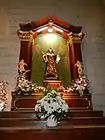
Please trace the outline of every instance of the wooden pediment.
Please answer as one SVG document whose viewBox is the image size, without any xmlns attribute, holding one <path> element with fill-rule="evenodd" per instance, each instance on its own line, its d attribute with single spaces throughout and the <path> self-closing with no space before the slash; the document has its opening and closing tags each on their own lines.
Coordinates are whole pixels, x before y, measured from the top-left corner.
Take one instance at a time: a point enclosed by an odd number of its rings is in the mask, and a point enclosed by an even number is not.
<svg viewBox="0 0 105 140">
<path fill-rule="evenodd" d="M 59 18 L 53 15 L 49 15 L 51 16 L 46 16 L 39 19 L 31 22 L 29 23 L 23 24 L 23 23 L 18 26 L 20 26 L 20 30 L 25 31 L 33 30 L 37 30 L 39 27 L 48 25 L 49 22 L 52 21 L 54 25 L 55 24 L 57 26 L 58 26 L 64 29 L 68 32 L 76 33 L 80 33 L 82 29 L 82 26 L 76 26 L 72 25 L 67 22 L 66 22 Z"/>
</svg>

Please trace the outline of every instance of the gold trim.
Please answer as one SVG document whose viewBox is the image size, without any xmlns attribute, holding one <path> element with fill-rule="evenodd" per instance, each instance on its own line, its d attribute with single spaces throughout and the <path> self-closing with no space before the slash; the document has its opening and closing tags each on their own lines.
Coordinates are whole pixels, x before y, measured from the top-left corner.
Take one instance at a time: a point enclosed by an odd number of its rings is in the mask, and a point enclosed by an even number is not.
<svg viewBox="0 0 105 140">
<path fill-rule="evenodd" d="M 34 32 L 30 30 L 31 31 L 24 31 L 18 30 L 17 33 L 18 36 L 21 41 L 33 41 L 33 36 Z"/>
<path fill-rule="evenodd" d="M 81 42 L 83 38 L 83 33 L 81 32 L 77 34 L 75 33 L 70 32 L 68 35 L 69 36 L 68 40 L 70 44 L 70 45 L 74 43 L 81 43 Z"/>
<path fill-rule="evenodd" d="M 54 23 L 51 19 L 48 23 L 49 26 L 51 27 Z"/>
</svg>

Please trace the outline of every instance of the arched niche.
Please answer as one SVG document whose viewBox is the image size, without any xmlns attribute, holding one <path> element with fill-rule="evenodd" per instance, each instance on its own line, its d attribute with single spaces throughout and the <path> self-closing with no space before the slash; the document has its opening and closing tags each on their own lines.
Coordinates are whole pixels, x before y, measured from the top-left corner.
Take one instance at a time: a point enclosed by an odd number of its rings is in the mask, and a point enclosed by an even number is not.
<svg viewBox="0 0 105 140">
<path fill-rule="evenodd" d="M 72 80 L 76 79 L 78 76 L 77 68 L 75 65 L 78 59 L 81 63 L 82 62 L 81 51 L 81 42 L 83 38 L 84 34 L 82 32 L 82 27 L 80 26 L 75 26 L 64 21 L 54 16 L 49 16 L 33 21 L 29 23 L 24 24 L 20 24 L 20 28 L 17 32 L 18 35 L 20 40 L 20 53 L 19 62 L 22 58 L 27 64 L 27 70 L 31 70 L 30 71 L 27 75 L 27 77 L 30 81 L 31 80 L 32 74 L 32 60 L 33 50 L 37 49 L 36 46 L 37 45 L 35 41 L 38 37 L 38 36 L 47 34 L 49 33 L 49 29 L 52 29 L 53 34 L 59 35 L 61 37 L 65 40 L 66 40 L 66 43 L 68 51 L 68 58 L 69 62 L 68 64 L 68 68 L 70 71 L 70 77 L 67 75 L 68 78 L 70 78 L 69 82 Z M 61 78 L 63 74 L 61 72 Z M 58 53 L 59 51 L 61 49 L 58 49 Z M 60 68 L 62 70 L 63 68 L 64 67 Z M 56 48 L 55 50 L 57 51 Z M 63 80 L 62 77 L 61 79 Z M 65 53 L 64 55 L 66 55 Z"/>
</svg>

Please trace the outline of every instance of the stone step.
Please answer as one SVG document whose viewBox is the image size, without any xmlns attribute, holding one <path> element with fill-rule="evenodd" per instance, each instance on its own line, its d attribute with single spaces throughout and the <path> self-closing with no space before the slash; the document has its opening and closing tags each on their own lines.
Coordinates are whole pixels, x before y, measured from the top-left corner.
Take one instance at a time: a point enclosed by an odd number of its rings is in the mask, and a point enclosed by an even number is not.
<svg viewBox="0 0 105 140">
<path fill-rule="evenodd" d="M 32 126 L 43 125 L 45 122 L 46 124 L 46 120 L 41 121 L 43 120 L 41 120 L 29 118 L 0 118 L 0 127 L 12 127 L 21 126 L 19 127 L 28 126 Z M 69 123 L 71 125 L 104 125 L 105 127 L 105 117 L 74 117 L 72 118 L 71 118 L 67 120 L 60 121 L 61 125 L 63 123 L 61 122 L 66 122 L 67 125 Z"/>
<path fill-rule="evenodd" d="M 58 127 L 51 128 L 47 127 L 45 123 L 43 124 L 45 125 L 40 124 L 36 124 L 38 125 L 32 123 L 32 125 L 15 127 L 0 127 L 0 139 L 3 140 L 24 140 L 22 139 L 29 140 L 43 140 L 47 139 L 54 140 L 95 140 L 105 140 L 105 126 L 99 125 L 73 125 L 70 123 L 66 123 L 66 125 L 63 121 L 63 123 L 57 126 Z"/>
<path fill-rule="evenodd" d="M 71 119 L 71 124 L 76 125 L 105 125 L 105 117 L 75 117 Z M 70 121 L 70 120 L 69 119 L 69 121 Z"/>
<path fill-rule="evenodd" d="M 103 115 L 103 111 L 93 110 L 95 111 L 91 110 L 71 110 L 71 115 L 75 117 L 102 117 Z"/>
<path fill-rule="evenodd" d="M 17 111 L 11 111 L 9 112 L 0 112 L 0 118 L 35 118 L 35 112 L 33 111 L 27 111 L 23 112 L 19 111 L 21 112 Z M 71 116 L 76 117 L 102 117 L 103 115 L 103 111 L 99 111 L 85 110 L 71 110 Z"/>
</svg>

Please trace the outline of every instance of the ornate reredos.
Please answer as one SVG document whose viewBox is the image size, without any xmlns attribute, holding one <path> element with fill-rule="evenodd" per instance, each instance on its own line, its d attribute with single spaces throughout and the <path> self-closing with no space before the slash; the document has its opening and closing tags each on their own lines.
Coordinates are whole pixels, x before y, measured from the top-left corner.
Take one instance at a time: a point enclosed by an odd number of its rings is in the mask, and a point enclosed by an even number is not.
<svg viewBox="0 0 105 140">
<path fill-rule="evenodd" d="M 20 40 L 20 56 L 19 60 L 23 59 L 27 65 L 27 69 L 30 70 L 32 69 L 32 58 L 33 46 L 35 46 L 35 37 L 36 39 L 39 35 L 48 33 L 49 28 L 50 29 L 53 29 L 53 32 L 56 34 L 58 34 L 67 41 L 68 50 L 69 58 L 68 57 L 70 66 L 71 78 L 72 80 L 78 77 L 77 67 L 76 69 L 75 64 L 78 60 L 81 61 L 82 61 L 80 45 L 83 37 L 84 35 L 82 32 L 82 26 L 75 26 L 66 22 L 55 16 L 46 16 L 46 17 L 39 19 L 35 21 L 29 22 L 31 23 L 19 24 L 20 28 L 17 32 L 18 35 Z M 27 76 L 29 80 L 30 78 L 31 80 L 31 72 L 33 71 L 30 71 Z"/>
</svg>

